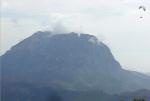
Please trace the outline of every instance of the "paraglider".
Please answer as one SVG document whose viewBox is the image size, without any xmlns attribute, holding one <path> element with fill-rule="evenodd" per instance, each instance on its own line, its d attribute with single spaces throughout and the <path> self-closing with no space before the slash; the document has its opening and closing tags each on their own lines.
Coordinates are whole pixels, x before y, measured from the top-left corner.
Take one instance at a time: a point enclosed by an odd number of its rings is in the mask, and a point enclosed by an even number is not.
<svg viewBox="0 0 150 101">
<path fill-rule="evenodd" d="M 139 5 L 139 10 L 142 10 L 142 13 L 144 11 L 145 12 L 146 11 L 146 7 L 141 5 L 140 7 Z M 140 18 L 143 18 L 143 16 L 140 16 Z"/>
<path fill-rule="evenodd" d="M 141 5 L 140 7 L 139 5 L 139 9 L 143 9 L 143 11 L 146 11 L 146 7 Z"/>
</svg>

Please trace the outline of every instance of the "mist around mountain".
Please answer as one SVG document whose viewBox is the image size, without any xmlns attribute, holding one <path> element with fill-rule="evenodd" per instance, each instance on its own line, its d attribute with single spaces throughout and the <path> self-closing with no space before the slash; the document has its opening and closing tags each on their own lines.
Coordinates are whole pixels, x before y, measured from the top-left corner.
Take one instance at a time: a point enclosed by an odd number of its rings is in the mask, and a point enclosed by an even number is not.
<svg viewBox="0 0 150 101">
<path fill-rule="evenodd" d="M 115 101 L 122 98 L 128 99 L 128 96 L 120 95 L 124 92 L 132 92 L 143 89 L 147 90 L 149 95 L 150 85 L 150 77 L 146 75 L 141 73 L 124 70 L 119 63 L 114 57 L 109 48 L 105 44 L 98 40 L 95 36 L 87 34 L 70 33 L 54 34 L 51 32 L 42 32 L 40 31 L 35 33 L 31 36 L 14 46 L 1 57 L 2 69 L 2 97 L 3 101 L 16 101 L 18 100 L 25 101 L 29 100 L 34 101 L 81 101 L 97 101 L 101 100 L 106 101 Z M 147 97 L 143 96 L 147 99 Z"/>
</svg>

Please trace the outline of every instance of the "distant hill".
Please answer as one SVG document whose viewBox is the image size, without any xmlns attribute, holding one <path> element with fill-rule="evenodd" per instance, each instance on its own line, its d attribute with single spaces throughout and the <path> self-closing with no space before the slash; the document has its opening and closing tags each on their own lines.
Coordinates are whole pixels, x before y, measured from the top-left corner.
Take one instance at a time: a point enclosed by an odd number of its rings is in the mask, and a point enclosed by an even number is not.
<svg viewBox="0 0 150 101">
<path fill-rule="evenodd" d="M 116 61 L 109 48 L 103 43 L 98 40 L 95 36 L 87 34 L 70 33 L 54 34 L 50 32 L 42 32 L 40 31 L 35 33 L 31 36 L 14 46 L 1 57 L 2 67 L 2 87 L 3 99 L 6 96 L 13 96 L 14 100 L 12 101 L 16 101 L 15 96 L 17 96 L 20 94 L 24 94 L 26 95 L 19 95 L 22 97 L 30 95 L 30 90 L 32 93 L 32 87 L 41 88 L 51 88 L 55 91 L 70 91 L 83 92 L 98 91 L 96 92 L 102 91 L 109 94 L 114 94 L 123 92 L 132 91 L 143 89 L 150 89 L 150 77 L 143 74 L 137 72 L 133 72 L 122 69 L 121 65 Z M 25 84 L 26 85 L 32 85 L 31 87 L 29 86 L 21 87 Z M 16 95 L 12 95 L 14 94 L 14 92 L 17 92 Z M 33 96 L 36 96 L 33 92 Z"/>
</svg>

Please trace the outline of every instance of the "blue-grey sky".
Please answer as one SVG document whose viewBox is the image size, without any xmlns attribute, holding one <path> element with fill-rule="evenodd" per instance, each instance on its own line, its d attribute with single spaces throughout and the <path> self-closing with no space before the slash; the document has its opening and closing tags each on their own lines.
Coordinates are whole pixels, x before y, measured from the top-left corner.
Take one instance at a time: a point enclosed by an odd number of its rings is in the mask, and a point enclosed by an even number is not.
<svg viewBox="0 0 150 101">
<path fill-rule="evenodd" d="M 1 54 L 2 54 L 11 47 L 23 39 L 29 36 L 35 32 L 41 30 L 48 30 L 60 32 L 68 32 L 73 31 L 78 32 L 89 33 L 97 36 L 101 40 L 109 46 L 116 59 L 120 62 L 124 69 L 125 68 L 131 70 L 143 72 L 150 72 L 150 13 L 150 0 L 1 0 Z M 139 5 L 143 5 L 147 8 L 146 12 L 138 9 Z M 143 16 L 142 20 L 139 16 Z"/>
</svg>

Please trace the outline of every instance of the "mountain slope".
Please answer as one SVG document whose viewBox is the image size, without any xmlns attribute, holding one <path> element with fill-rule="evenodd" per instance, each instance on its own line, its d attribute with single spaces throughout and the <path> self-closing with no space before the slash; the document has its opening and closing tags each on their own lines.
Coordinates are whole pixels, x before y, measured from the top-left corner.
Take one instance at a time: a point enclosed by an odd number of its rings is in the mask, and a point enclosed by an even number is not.
<svg viewBox="0 0 150 101">
<path fill-rule="evenodd" d="M 150 78 L 147 76 L 136 72 L 132 72 L 122 69 L 120 65 L 114 58 L 109 48 L 103 43 L 98 41 L 96 37 L 91 35 L 85 34 L 78 35 L 77 33 L 58 34 L 54 35 L 50 32 L 36 32 L 35 34 L 19 43 L 13 47 L 1 57 L 2 63 L 2 86 L 6 85 L 10 85 L 16 83 L 21 83 L 23 82 L 31 84 L 37 87 L 50 87 L 56 90 L 82 91 L 101 90 L 107 93 L 112 93 L 110 94 L 118 93 L 126 91 L 132 91 L 140 89 L 150 89 Z"/>
<path fill-rule="evenodd" d="M 119 95 L 120 98 L 118 99 L 125 99 L 125 101 L 130 101 L 135 98 L 144 99 L 146 100 L 144 101 L 149 101 L 150 99 L 150 90 L 142 89 L 143 90 L 138 90 L 133 92 L 129 92 L 123 93 Z"/>
<path fill-rule="evenodd" d="M 134 98 L 145 99 L 145 101 L 149 101 L 150 97 L 150 90 L 140 90 L 132 92 L 128 92 L 122 93 L 118 95 L 113 95 L 107 94 L 102 91 L 95 90 L 87 91 L 80 91 L 62 90 L 54 90 L 53 88 L 49 87 L 37 87 L 31 84 L 21 83 L 15 83 L 17 84 L 5 85 L 3 86 L 3 90 L 4 88 L 2 95 L 2 101 L 14 101 L 18 100 L 23 101 L 132 101 Z"/>
</svg>

